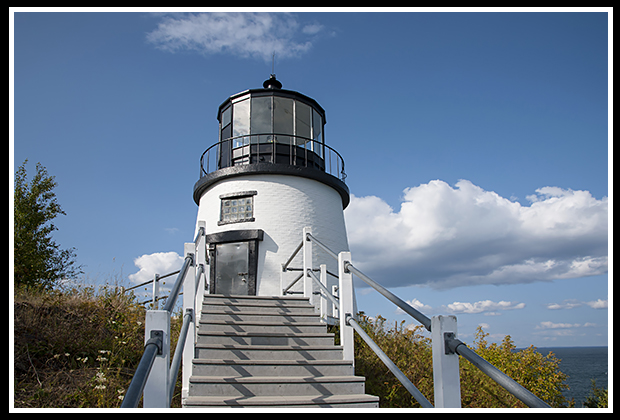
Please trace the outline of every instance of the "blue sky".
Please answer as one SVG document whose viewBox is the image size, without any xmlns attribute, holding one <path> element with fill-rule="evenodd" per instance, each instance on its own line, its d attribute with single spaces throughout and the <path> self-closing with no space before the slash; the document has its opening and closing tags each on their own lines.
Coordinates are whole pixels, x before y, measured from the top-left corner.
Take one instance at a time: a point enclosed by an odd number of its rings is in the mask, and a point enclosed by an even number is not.
<svg viewBox="0 0 620 420">
<path fill-rule="evenodd" d="M 27 158 L 30 173 L 39 161 L 56 177 L 58 198 L 67 215 L 57 219 L 56 240 L 64 247 L 75 247 L 87 281 L 100 284 L 114 278 L 136 281 L 152 267 L 164 270 L 176 265 L 183 243 L 192 240 L 197 208 L 191 197 L 202 152 L 217 140 L 217 108 L 229 95 L 261 85 L 271 72 L 271 53 L 276 50 L 275 71 L 284 86 L 316 99 L 327 112 L 326 142 L 344 156 L 352 202 L 345 214 L 354 264 L 430 315 L 456 313 L 461 338 L 468 341 L 479 324 L 497 341 L 509 333 L 519 346 L 606 345 L 608 338 L 608 277 L 609 117 L 608 9 L 545 13 L 495 12 L 421 12 L 414 9 L 397 12 L 320 12 L 209 14 L 138 10 L 130 13 L 32 12 L 13 9 L 13 110 L 11 174 Z M 375 293 L 359 287 L 358 306 L 369 315 L 411 321 Z"/>
</svg>

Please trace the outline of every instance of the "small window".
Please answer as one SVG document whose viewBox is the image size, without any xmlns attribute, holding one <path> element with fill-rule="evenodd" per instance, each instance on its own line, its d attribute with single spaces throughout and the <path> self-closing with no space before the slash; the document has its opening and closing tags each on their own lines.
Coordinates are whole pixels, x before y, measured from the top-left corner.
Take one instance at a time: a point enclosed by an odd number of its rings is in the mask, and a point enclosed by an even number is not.
<svg viewBox="0 0 620 420">
<path fill-rule="evenodd" d="M 256 191 L 246 191 L 244 192 L 221 195 L 221 206 L 220 219 L 217 225 L 242 222 L 251 222 L 255 221 L 254 214 L 254 195 L 256 195 Z"/>
</svg>

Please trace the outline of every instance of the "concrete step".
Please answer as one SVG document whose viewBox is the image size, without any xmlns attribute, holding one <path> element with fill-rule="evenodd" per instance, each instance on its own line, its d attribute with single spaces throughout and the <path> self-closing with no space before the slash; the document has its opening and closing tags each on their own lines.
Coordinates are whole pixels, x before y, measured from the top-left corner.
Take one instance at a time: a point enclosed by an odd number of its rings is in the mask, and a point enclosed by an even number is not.
<svg viewBox="0 0 620 420">
<path fill-rule="evenodd" d="M 284 376 L 270 377 L 266 376 L 250 377 L 193 376 L 190 379 L 190 395 L 199 395 L 236 397 L 241 396 L 277 396 L 286 395 L 290 396 L 303 395 L 328 395 L 351 394 L 364 394 L 365 378 L 353 376 L 308 376 L 304 377 L 294 376 Z"/>
<path fill-rule="evenodd" d="M 290 312 L 303 312 L 314 313 L 315 309 L 306 301 L 302 301 L 290 303 L 258 300 L 260 301 L 244 301 L 237 303 L 232 303 L 221 300 L 205 300 L 204 304 L 214 311 L 220 310 L 234 312 L 269 312 L 275 310 L 285 313 Z"/>
<path fill-rule="evenodd" d="M 283 306 L 305 304 L 309 305 L 309 299 L 302 296 L 240 296 L 236 295 L 236 296 L 212 294 L 205 294 L 204 296 L 203 303 L 222 303 L 235 305 L 252 304 L 262 304 L 278 306 Z"/>
<path fill-rule="evenodd" d="M 251 396 L 227 397 L 223 399 L 221 396 L 191 397 L 187 398 L 184 407 L 194 408 L 205 407 L 237 407 L 300 408 L 310 407 L 331 408 L 378 408 L 379 397 L 365 394 L 357 394 L 355 395 L 333 395 L 293 396 L 264 396 L 260 397 L 256 396 Z"/>
<path fill-rule="evenodd" d="M 281 322 L 276 321 L 272 322 L 258 321 L 244 321 L 222 320 L 209 320 L 204 322 L 199 323 L 198 328 L 200 332 L 220 331 L 223 332 L 262 332 L 285 333 L 325 333 L 327 330 L 327 326 L 317 320 L 315 321 L 310 320 L 305 322 Z"/>
<path fill-rule="evenodd" d="M 238 314 L 248 313 L 263 314 L 279 314 L 284 315 L 293 313 L 296 314 L 304 314 L 315 315 L 316 313 L 314 307 L 306 305 L 284 307 L 278 306 L 252 305 L 234 305 L 234 306 L 209 303 L 206 307 L 202 307 L 213 313 Z"/>
<path fill-rule="evenodd" d="M 284 333 L 262 332 L 223 332 L 213 331 L 211 332 L 199 331 L 197 343 L 208 344 L 237 345 L 266 345 L 289 346 L 295 345 L 300 346 L 326 346 L 334 344 L 334 335 L 327 333 Z"/>
<path fill-rule="evenodd" d="M 196 357 L 201 358 L 235 360 L 342 360 L 342 347 L 333 345 L 329 346 L 296 346 L 254 345 L 250 346 L 246 345 L 236 345 L 206 344 L 198 343 L 196 346 Z"/>
<path fill-rule="evenodd" d="M 299 296 L 255 296 L 233 295 L 225 295 L 211 294 L 205 292 L 204 297 L 204 301 L 215 301 L 219 300 L 232 303 L 249 302 L 291 302 L 289 303 L 304 302 L 309 303 L 309 299 L 307 297 Z"/>
<path fill-rule="evenodd" d="M 194 359 L 193 366 L 192 375 L 201 376 L 220 376 L 224 377 L 239 376 L 298 376 L 302 377 L 311 376 L 341 376 L 354 375 L 354 367 L 350 361 L 336 360 L 236 360 L 211 359 Z"/>
<path fill-rule="evenodd" d="M 293 323 L 314 321 L 319 319 L 319 315 L 314 313 L 302 312 L 289 312 L 285 313 L 276 310 L 269 312 L 241 312 L 216 310 L 212 310 L 210 306 L 203 306 L 200 316 L 200 322 L 208 322 L 212 320 L 221 321 L 237 321 L 241 322 L 248 321 L 255 321 L 271 323 L 274 322 L 288 322 Z"/>
</svg>

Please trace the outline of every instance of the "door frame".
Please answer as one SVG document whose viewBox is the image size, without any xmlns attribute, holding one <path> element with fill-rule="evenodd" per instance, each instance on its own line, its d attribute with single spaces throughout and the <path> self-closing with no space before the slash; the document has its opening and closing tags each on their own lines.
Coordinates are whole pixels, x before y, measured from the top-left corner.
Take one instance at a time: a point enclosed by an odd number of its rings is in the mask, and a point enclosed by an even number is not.
<svg viewBox="0 0 620 420">
<path fill-rule="evenodd" d="M 260 229 L 252 229 L 250 230 L 234 230 L 215 233 L 206 235 L 206 244 L 209 257 L 210 275 L 209 294 L 215 294 L 216 265 L 217 263 L 216 252 L 216 246 L 220 244 L 238 242 L 248 242 L 248 296 L 255 296 L 257 292 L 258 247 L 258 242 L 263 240 L 264 235 L 264 231 Z"/>
</svg>

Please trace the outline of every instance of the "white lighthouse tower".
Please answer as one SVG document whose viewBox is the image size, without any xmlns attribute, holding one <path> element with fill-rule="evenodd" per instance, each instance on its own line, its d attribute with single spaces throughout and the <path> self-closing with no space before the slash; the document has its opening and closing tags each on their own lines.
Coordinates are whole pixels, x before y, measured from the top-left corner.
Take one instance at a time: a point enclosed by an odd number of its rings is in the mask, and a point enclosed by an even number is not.
<svg viewBox="0 0 620 420">
<path fill-rule="evenodd" d="M 295 278 L 296 272 L 283 272 L 282 265 L 300 244 L 304 227 L 311 227 L 313 235 L 335 252 L 349 251 L 343 212 L 350 200 L 349 191 L 345 183 L 344 161 L 339 153 L 325 143 L 325 111 L 314 99 L 295 91 L 282 89 L 282 85 L 273 75 L 263 83 L 263 88 L 251 89 L 232 95 L 221 104 L 218 110 L 219 140 L 204 152 L 200 161 L 201 168 L 200 179 L 195 183 L 193 197 L 198 206 L 197 225 L 205 223 L 209 262 L 209 282 L 206 292 L 212 294 L 278 296 L 283 294 L 283 286 Z M 336 261 L 326 269 L 337 272 Z M 314 254 L 321 254 L 321 250 L 315 247 Z M 301 290 L 300 284 L 289 291 Z"/>
</svg>

